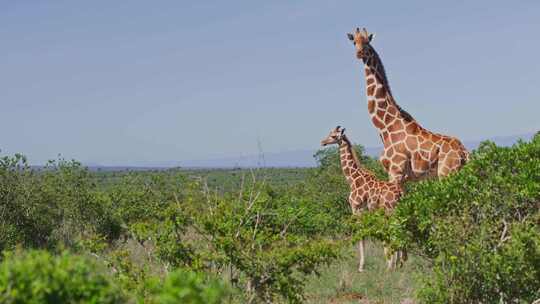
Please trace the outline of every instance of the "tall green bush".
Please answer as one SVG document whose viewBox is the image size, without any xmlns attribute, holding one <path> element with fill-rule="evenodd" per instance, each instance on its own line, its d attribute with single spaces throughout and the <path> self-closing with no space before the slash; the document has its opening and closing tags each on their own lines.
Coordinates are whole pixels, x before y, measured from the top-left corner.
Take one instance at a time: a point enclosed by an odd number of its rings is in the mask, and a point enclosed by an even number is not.
<svg viewBox="0 0 540 304">
<path fill-rule="evenodd" d="M 45 167 L 39 170 L 30 167 L 25 157 L 20 154 L 13 157 L 4 157 L 0 159 L 0 250 L 11 249 L 18 244 L 28 247 L 41 248 L 54 248 L 61 244 L 70 246 L 87 233 L 99 233 L 111 240 L 120 237 L 120 224 L 117 218 L 110 212 L 110 201 L 107 196 L 99 191 L 90 172 L 78 162 L 61 160 L 49 162 Z"/>
</svg>

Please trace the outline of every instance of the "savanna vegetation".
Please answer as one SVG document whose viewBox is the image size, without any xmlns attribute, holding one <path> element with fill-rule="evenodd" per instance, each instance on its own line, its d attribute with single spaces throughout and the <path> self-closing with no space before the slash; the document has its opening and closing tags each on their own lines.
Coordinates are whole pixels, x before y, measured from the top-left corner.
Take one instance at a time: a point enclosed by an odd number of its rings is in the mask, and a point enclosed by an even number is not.
<svg viewBox="0 0 540 304">
<path fill-rule="evenodd" d="M 441 181 L 432 180 L 409 185 L 407 194 L 391 216 L 376 212 L 354 218 L 347 203 L 348 188 L 341 173 L 336 149 L 321 150 L 315 156 L 320 166 L 307 169 L 247 169 L 203 171 L 175 169 L 143 172 L 91 172 L 76 161 L 56 160 L 39 169 L 30 167 L 22 154 L 0 158 L 0 249 L 3 253 L 0 263 L 0 303 L 359 303 L 398 303 L 407 297 L 421 303 L 529 303 L 540 297 L 540 134 L 530 142 L 521 142 L 512 147 L 499 147 L 487 142 L 472 154 L 472 160 L 463 170 Z M 393 272 L 385 272 L 380 240 L 389 243 L 395 249 L 408 249 L 409 260 L 404 267 Z M 356 273 L 354 241 L 362 237 L 370 237 L 365 273 Z M 384 179 L 384 171 L 374 159 L 362 155 L 362 163 Z"/>
</svg>

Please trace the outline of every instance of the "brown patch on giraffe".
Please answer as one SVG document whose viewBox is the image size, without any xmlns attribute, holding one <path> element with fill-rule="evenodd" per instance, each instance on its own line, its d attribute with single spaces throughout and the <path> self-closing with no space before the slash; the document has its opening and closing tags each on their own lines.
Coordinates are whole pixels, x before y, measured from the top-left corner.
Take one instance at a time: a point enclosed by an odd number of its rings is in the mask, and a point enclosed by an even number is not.
<svg viewBox="0 0 540 304">
<path fill-rule="evenodd" d="M 384 119 L 384 123 L 387 125 L 389 125 L 395 118 L 395 117 L 391 115 L 390 116 L 388 112 L 385 115 Z"/>
<path fill-rule="evenodd" d="M 416 123 L 412 122 L 413 123 L 408 124 L 405 129 L 408 134 L 416 134 L 418 130 L 418 127 Z"/>
<path fill-rule="evenodd" d="M 422 143 L 421 142 L 420 148 L 424 150 L 429 150 L 433 148 L 433 143 L 430 141 L 426 141 Z"/>
<path fill-rule="evenodd" d="M 385 112 L 386 111 L 381 110 L 377 110 L 377 116 L 382 120 L 384 116 Z"/>
<path fill-rule="evenodd" d="M 390 147 L 390 148 L 386 150 L 385 155 L 386 153 L 386 157 L 391 158 L 392 154 L 393 156 L 394 151 L 393 147 Z"/>
<path fill-rule="evenodd" d="M 375 105 L 375 101 L 373 100 L 369 100 L 368 103 L 368 111 L 369 113 L 373 113 Z"/>
<path fill-rule="evenodd" d="M 375 97 L 378 98 L 382 98 L 386 96 L 386 89 L 384 87 L 380 87 L 376 90 Z"/>
<path fill-rule="evenodd" d="M 415 153 L 415 159 L 413 163 L 413 171 L 416 172 L 424 172 L 428 170 L 429 168 L 429 162 L 421 158 L 421 154 L 417 153 L 416 155 Z"/>
<path fill-rule="evenodd" d="M 416 138 L 414 137 L 408 136 L 405 142 L 405 143 L 408 150 L 416 150 L 418 147 L 418 143 Z"/>
<path fill-rule="evenodd" d="M 371 77 L 367 79 L 367 85 L 369 85 L 375 82 L 375 80 Z"/>
<path fill-rule="evenodd" d="M 376 86 L 374 85 L 370 85 L 372 86 L 368 86 L 367 91 L 367 95 L 372 96 L 373 96 L 374 92 Z"/>
<path fill-rule="evenodd" d="M 441 149 L 443 153 L 448 153 L 450 150 L 450 145 L 446 143 L 444 145 L 443 143 Z"/>
<path fill-rule="evenodd" d="M 384 101 L 379 101 L 377 104 L 379 108 L 381 108 L 386 109 L 388 106 L 388 102 L 387 104 L 386 100 L 382 100 Z"/>
<path fill-rule="evenodd" d="M 408 152 L 404 143 L 405 142 L 398 142 L 393 145 L 394 150 L 397 152 L 405 154 L 408 154 Z"/>
<path fill-rule="evenodd" d="M 389 114 L 390 112 L 390 114 L 395 116 L 396 115 L 398 111 L 397 110 L 394 106 L 391 106 L 390 108 L 389 106 L 387 110 Z"/>
<path fill-rule="evenodd" d="M 384 128 L 384 124 L 376 117 L 373 117 L 372 120 L 373 124 L 378 128 L 380 129 Z"/>
<path fill-rule="evenodd" d="M 404 127 L 403 123 L 398 118 L 393 124 L 388 127 L 388 130 L 391 132 L 395 132 L 403 129 Z"/>
<path fill-rule="evenodd" d="M 458 140 L 454 140 L 456 141 L 451 142 L 451 145 L 452 149 L 457 150 L 463 150 L 464 148 L 462 144 Z"/>
<path fill-rule="evenodd" d="M 400 154 L 395 154 L 392 159 L 392 162 L 399 164 L 408 159 L 404 156 Z"/>
<path fill-rule="evenodd" d="M 434 142 L 437 142 L 442 139 L 441 136 L 437 135 L 439 134 L 433 134 L 432 132 L 431 136 L 431 140 Z"/>
<path fill-rule="evenodd" d="M 406 135 L 406 133 L 404 132 L 399 132 L 397 133 L 391 133 L 390 135 L 392 143 L 393 142 L 397 142 L 402 140 L 405 139 Z"/>
</svg>

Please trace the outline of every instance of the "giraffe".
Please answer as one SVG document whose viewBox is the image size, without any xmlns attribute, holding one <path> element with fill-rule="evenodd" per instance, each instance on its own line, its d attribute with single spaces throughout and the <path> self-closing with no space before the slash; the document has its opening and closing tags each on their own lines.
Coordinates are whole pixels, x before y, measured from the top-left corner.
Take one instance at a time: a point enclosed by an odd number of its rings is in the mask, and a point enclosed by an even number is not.
<svg viewBox="0 0 540 304">
<path fill-rule="evenodd" d="M 402 182 L 408 180 L 415 180 L 431 176 L 443 177 L 461 168 L 469 158 L 469 153 L 459 139 L 453 137 L 432 132 L 424 128 L 408 113 L 397 104 L 392 94 L 386 74 L 381 59 L 371 44 L 373 34 L 369 34 L 365 28 L 361 31 L 357 28 L 354 34 L 348 33 L 348 38 L 354 43 L 357 58 L 363 61 L 365 68 L 365 73 L 367 85 L 368 112 L 374 125 L 378 130 L 385 149 L 379 159 L 390 176 L 390 181 Z"/>
<path fill-rule="evenodd" d="M 360 214 L 365 210 L 372 210 L 382 208 L 388 213 L 392 211 L 403 194 L 403 189 L 399 183 L 384 181 L 379 180 L 372 172 L 362 167 L 356 154 L 349 140 L 345 134 L 345 129 L 338 126 L 334 129 L 332 129 L 328 136 L 321 141 L 321 145 L 325 146 L 333 144 L 338 144 L 342 171 L 350 187 L 350 192 L 348 200 L 354 215 Z M 392 269 L 398 261 L 396 260 L 402 256 L 400 251 L 389 257 L 389 250 L 385 246 L 385 256 L 387 259 L 387 268 Z M 358 271 L 362 272 L 364 268 L 364 245 L 365 241 L 361 240 L 358 244 L 359 264 Z"/>
</svg>

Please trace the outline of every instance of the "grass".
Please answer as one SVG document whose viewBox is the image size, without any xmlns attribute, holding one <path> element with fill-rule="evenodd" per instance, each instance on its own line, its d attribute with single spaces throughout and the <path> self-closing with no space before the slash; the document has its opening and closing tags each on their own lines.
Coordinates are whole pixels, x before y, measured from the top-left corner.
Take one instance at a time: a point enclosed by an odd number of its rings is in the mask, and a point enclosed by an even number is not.
<svg viewBox="0 0 540 304">
<path fill-rule="evenodd" d="M 341 304 L 350 303 L 400 303 L 406 299 L 414 299 L 414 293 L 418 283 L 415 279 L 415 274 L 422 271 L 427 271 L 426 263 L 418 257 L 410 255 L 408 260 L 402 268 L 392 271 L 387 271 L 383 253 L 382 245 L 378 243 L 366 242 L 366 257 L 365 270 L 361 274 L 357 270 L 357 253 L 353 246 L 344 253 L 342 259 L 322 269 L 320 276 L 312 276 L 306 284 L 306 303 L 316 304 L 329 303 Z"/>
</svg>

